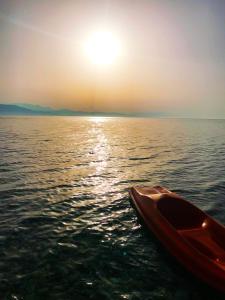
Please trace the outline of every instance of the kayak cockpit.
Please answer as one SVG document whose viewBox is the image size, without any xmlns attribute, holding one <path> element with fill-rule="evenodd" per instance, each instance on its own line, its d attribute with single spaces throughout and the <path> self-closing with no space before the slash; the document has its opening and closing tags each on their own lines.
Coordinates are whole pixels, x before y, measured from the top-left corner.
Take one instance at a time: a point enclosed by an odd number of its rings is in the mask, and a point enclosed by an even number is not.
<svg viewBox="0 0 225 300">
<path fill-rule="evenodd" d="M 171 193 L 172 194 L 163 194 L 157 203 L 157 207 L 159 211 L 175 229 L 179 230 L 182 229 L 189 229 L 199 227 L 201 227 L 206 217 L 205 213 L 193 205 L 179 197 L 178 197 Z"/>
</svg>

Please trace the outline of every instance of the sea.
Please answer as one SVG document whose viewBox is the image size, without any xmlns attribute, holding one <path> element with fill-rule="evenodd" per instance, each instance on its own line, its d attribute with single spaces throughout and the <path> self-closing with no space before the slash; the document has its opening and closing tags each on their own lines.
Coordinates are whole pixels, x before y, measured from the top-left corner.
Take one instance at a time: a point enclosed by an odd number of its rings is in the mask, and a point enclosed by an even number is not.
<svg viewBox="0 0 225 300">
<path fill-rule="evenodd" d="M 139 300 L 216 300 L 225 298 L 190 274 L 172 258 L 154 236 L 141 225 L 129 201 L 128 189 L 133 186 L 147 186 L 162 185 L 184 197 L 225 225 L 225 120 L 132 118 L 88 117 L 56 117 L 52 116 L 16 117 L 0 117 L 0 300 L 83 300 L 120 299 Z"/>
</svg>

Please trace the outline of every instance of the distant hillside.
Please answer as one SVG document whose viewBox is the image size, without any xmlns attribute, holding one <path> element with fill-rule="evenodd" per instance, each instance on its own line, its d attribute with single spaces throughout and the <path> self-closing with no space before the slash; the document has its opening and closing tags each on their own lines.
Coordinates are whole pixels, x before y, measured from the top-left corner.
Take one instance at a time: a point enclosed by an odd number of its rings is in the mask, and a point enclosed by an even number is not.
<svg viewBox="0 0 225 300">
<path fill-rule="evenodd" d="M 88 112 L 76 111 L 65 109 L 60 109 L 58 110 L 47 107 L 39 106 L 40 105 L 27 104 L 23 104 L 17 103 L 19 104 L 0 104 L 0 115 L 35 115 L 64 116 L 123 116 L 124 114 L 117 113 L 99 112 Z"/>
<path fill-rule="evenodd" d="M 47 113 L 46 112 L 50 113 L 54 111 L 52 108 L 38 105 L 33 104 L 21 103 L 13 103 L 16 105 L 20 107 L 28 109 L 34 111 L 43 112 Z"/>
<path fill-rule="evenodd" d="M 73 116 L 86 115 L 86 113 L 69 110 L 57 110 L 37 105 L 25 104 L 0 104 L 0 115 L 47 115 L 70 116 L 68 115 Z"/>
<path fill-rule="evenodd" d="M 18 105 L 10 105 L 4 104 L 0 104 L 0 115 L 32 115 L 36 114 L 35 112 L 29 109 L 17 106 Z"/>
<path fill-rule="evenodd" d="M 133 112 L 129 113 L 129 112 L 125 113 L 109 112 L 88 112 L 76 111 L 65 109 L 59 109 L 59 110 L 41 106 L 37 105 L 29 104 L 18 103 L 14 104 L 0 104 L 0 115 L 13 115 L 36 116 L 40 115 L 53 116 L 89 116 L 122 117 L 140 117 L 145 118 L 154 117 L 158 118 L 159 117 L 167 117 L 169 116 L 164 113 L 160 112 L 139 112 L 137 113 Z"/>
</svg>

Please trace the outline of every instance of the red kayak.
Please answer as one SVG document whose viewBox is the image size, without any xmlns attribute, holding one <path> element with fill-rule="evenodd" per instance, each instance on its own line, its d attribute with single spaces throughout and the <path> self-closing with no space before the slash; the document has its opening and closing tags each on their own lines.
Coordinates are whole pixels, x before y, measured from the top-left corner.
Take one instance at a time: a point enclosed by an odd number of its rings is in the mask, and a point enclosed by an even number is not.
<svg viewBox="0 0 225 300">
<path fill-rule="evenodd" d="M 153 188 L 145 187 L 134 187 L 130 189 L 130 194 L 132 202 L 138 214 L 143 220 L 146 226 L 150 229 L 173 256 L 191 272 L 199 278 L 213 287 L 221 291 L 225 292 L 225 227 L 198 208 L 178 195 L 162 187 L 158 186 Z"/>
</svg>

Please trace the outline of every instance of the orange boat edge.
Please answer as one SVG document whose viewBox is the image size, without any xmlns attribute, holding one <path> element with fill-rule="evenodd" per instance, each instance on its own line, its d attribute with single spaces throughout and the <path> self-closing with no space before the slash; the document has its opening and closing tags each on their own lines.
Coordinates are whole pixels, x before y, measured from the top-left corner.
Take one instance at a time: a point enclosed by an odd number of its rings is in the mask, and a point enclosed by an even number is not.
<svg viewBox="0 0 225 300">
<path fill-rule="evenodd" d="M 197 207 L 175 193 L 170 191 L 160 185 L 152 188 L 148 187 L 132 187 L 129 192 L 132 203 L 138 214 L 144 222 L 148 229 L 150 229 L 173 256 L 189 271 L 197 277 L 211 286 L 220 291 L 225 292 L 225 227 Z"/>
</svg>

